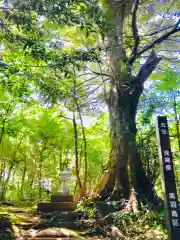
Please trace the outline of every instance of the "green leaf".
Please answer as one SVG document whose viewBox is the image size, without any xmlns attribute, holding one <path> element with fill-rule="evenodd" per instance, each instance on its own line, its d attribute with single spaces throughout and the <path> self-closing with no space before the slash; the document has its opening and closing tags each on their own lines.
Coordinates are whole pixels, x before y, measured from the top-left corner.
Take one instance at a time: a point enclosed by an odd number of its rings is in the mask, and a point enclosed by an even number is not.
<svg viewBox="0 0 180 240">
<path fill-rule="evenodd" d="M 145 14 L 143 17 L 139 18 L 138 17 L 138 21 L 142 24 L 143 24 L 149 20 L 150 20 L 150 19 L 153 15 L 153 13 L 147 13 L 149 14 Z"/>
<path fill-rule="evenodd" d="M 10 98 L 2 93 L 0 95 L 0 101 L 8 101 L 9 99 Z"/>
<path fill-rule="evenodd" d="M 152 73 L 149 77 L 148 79 L 151 80 L 160 80 L 164 79 L 165 73 L 163 72 L 155 72 L 157 73 Z"/>
</svg>

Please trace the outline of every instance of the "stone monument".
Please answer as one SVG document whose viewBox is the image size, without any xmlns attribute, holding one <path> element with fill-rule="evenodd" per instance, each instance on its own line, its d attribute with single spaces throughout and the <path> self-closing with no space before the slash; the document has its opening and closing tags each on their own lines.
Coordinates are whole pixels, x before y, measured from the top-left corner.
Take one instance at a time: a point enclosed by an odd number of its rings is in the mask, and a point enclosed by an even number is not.
<svg viewBox="0 0 180 240">
<path fill-rule="evenodd" d="M 42 211 L 47 211 L 45 212 L 52 211 L 70 211 L 75 210 L 77 206 L 77 202 L 75 202 L 72 195 L 70 195 L 69 181 L 71 178 L 71 174 L 69 169 L 68 168 L 59 173 L 61 185 L 60 183 L 60 188 L 57 194 L 51 196 L 51 203 L 45 202 L 38 203 L 37 210 Z"/>
</svg>

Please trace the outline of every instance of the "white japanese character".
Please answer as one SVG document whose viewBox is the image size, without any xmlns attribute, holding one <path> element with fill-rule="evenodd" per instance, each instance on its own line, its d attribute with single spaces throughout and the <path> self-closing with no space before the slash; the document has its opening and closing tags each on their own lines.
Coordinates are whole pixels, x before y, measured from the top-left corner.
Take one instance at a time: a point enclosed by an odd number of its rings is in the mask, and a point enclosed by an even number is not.
<svg viewBox="0 0 180 240">
<path fill-rule="evenodd" d="M 176 201 L 170 201 L 170 207 L 173 208 L 177 208 L 177 204 Z"/>
<path fill-rule="evenodd" d="M 167 130 L 165 129 L 161 129 L 161 133 L 164 135 L 167 134 Z"/>
<path fill-rule="evenodd" d="M 165 165 L 166 172 L 167 171 L 171 171 L 172 170 L 171 165 L 167 164 L 169 165 Z"/>
<path fill-rule="evenodd" d="M 164 150 L 164 156 L 170 156 L 170 154 L 169 150 Z"/>
<path fill-rule="evenodd" d="M 171 212 L 172 216 L 173 217 L 178 217 L 178 212 L 174 210 Z"/>
<path fill-rule="evenodd" d="M 169 199 L 171 199 L 175 200 L 175 193 L 169 193 Z"/>
<path fill-rule="evenodd" d="M 172 225 L 176 227 L 179 226 L 178 219 L 172 219 Z"/>
<path fill-rule="evenodd" d="M 168 157 L 165 157 L 164 159 L 166 163 L 170 163 L 171 161 L 172 160 Z"/>
<path fill-rule="evenodd" d="M 166 124 L 165 123 L 161 123 L 160 125 L 162 128 L 166 128 Z"/>
</svg>

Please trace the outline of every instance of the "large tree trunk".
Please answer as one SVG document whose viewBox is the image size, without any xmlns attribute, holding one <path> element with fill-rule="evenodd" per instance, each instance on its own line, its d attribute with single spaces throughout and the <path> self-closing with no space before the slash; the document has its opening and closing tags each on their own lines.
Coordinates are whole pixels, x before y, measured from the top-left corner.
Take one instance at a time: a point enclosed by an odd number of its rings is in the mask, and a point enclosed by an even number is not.
<svg viewBox="0 0 180 240">
<path fill-rule="evenodd" d="M 109 112 L 110 128 L 112 151 L 112 174 L 116 176 L 114 189 L 113 194 L 115 198 L 122 198 L 120 197 L 128 198 L 129 194 L 129 187 L 128 164 L 128 141 L 129 137 L 130 129 L 129 103 L 130 99 L 126 98 L 126 92 L 119 92 L 118 86 L 114 85 L 111 88 L 109 103 Z"/>
<path fill-rule="evenodd" d="M 112 163 L 111 172 L 108 183 L 101 193 L 102 198 L 106 198 L 111 195 L 111 199 L 118 200 L 122 198 L 128 199 L 129 197 L 130 189 L 133 187 L 135 190 L 138 199 L 142 197 L 148 201 L 154 201 L 154 193 L 153 188 L 151 182 L 148 178 L 143 168 L 142 162 L 139 154 L 137 150 L 136 141 L 136 122 L 135 120 L 138 102 L 140 96 L 143 90 L 143 82 L 141 76 L 136 77 L 125 75 L 129 77 L 125 79 L 121 79 L 121 81 L 131 83 L 123 89 L 117 84 L 112 84 L 110 94 L 108 106 L 109 108 L 110 132 L 111 136 L 112 156 Z"/>
<path fill-rule="evenodd" d="M 135 76 L 132 75 L 132 67 L 135 61 L 139 43 L 138 32 L 136 24 L 136 13 L 138 5 L 138 0 L 132 5 L 133 1 L 125 1 L 107 0 L 105 1 L 110 12 L 107 18 L 108 24 L 108 28 L 106 34 L 108 45 L 108 52 L 109 74 L 112 76 L 108 102 L 110 129 L 112 153 L 112 160 L 111 173 L 108 181 L 105 187 L 100 194 L 105 200 L 110 194 L 112 198 L 119 200 L 122 198 L 129 199 L 130 188 L 133 187 L 138 196 L 143 195 L 151 201 L 153 200 L 154 194 L 151 182 L 147 177 L 143 168 L 140 156 L 137 151 L 136 142 L 136 122 L 135 122 L 137 107 L 140 96 L 143 90 L 143 84 L 156 67 L 160 60 L 152 50 L 146 61 L 139 70 L 138 74 Z M 134 47 L 130 56 L 129 57 L 125 49 L 124 38 L 126 17 L 130 14 L 131 8 L 133 13 L 132 19 L 134 42 Z"/>
</svg>

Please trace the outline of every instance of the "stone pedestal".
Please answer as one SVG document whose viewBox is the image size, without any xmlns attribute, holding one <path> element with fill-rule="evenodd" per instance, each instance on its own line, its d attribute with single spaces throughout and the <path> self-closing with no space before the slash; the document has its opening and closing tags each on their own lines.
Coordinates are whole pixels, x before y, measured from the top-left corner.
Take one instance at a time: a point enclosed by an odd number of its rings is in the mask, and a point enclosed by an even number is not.
<svg viewBox="0 0 180 240">
<path fill-rule="evenodd" d="M 62 195 L 56 194 L 58 195 L 52 195 L 51 198 L 51 202 L 44 202 L 38 203 L 37 208 L 38 211 L 46 212 L 57 211 L 73 211 L 75 210 L 77 206 L 77 202 L 73 201 L 73 196 L 71 195 Z"/>
<path fill-rule="evenodd" d="M 63 195 L 57 194 L 59 195 L 52 195 L 51 198 L 51 202 L 73 202 L 73 196 L 71 195 Z"/>
</svg>

